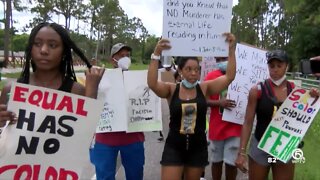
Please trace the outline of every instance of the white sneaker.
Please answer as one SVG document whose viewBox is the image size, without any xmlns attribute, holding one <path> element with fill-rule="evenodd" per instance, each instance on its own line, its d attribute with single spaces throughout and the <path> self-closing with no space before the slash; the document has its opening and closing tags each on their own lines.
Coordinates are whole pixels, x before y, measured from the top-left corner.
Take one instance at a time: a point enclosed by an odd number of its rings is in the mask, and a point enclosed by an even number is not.
<svg viewBox="0 0 320 180">
<path fill-rule="evenodd" d="M 207 180 L 205 178 L 201 177 L 200 180 Z"/>
</svg>

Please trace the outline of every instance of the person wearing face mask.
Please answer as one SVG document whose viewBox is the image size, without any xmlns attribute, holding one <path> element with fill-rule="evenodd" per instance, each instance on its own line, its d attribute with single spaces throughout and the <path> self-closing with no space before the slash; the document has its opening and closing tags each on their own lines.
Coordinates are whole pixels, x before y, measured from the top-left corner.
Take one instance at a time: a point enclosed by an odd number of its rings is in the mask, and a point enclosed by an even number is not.
<svg viewBox="0 0 320 180">
<path fill-rule="evenodd" d="M 111 62 L 114 68 L 120 68 L 125 71 L 128 70 L 131 64 L 130 53 L 132 50 L 132 48 L 122 43 L 118 43 L 114 45 L 111 50 Z"/>
<path fill-rule="evenodd" d="M 130 133 L 122 132 L 109 132 L 107 133 L 97 133 L 95 139 L 95 143 L 93 148 L 90 154 L 92 163 L 95 165 L 96 171 L 96 176 L 98 180 L 114 180 L 116 173 L 116 164 L 119 151 L 121 156 L 121 161 L 125 171 L 125 175 L 127 180 L 143 180 L 143 172 L 145 159 L 144 152 L 144 142 L 145 138 L 143 132 Z M 131 47 L 121 43 L 118 43 L 113 46 L 111 50 L 111 61 L 114 68 L 120 68 L 125 71 L 129 69 L 131 62 L 130 57 Z"/>
<path fill-rule="evenodd" d="M 272 170 L 273 179 L 284 179 L 289 180 L 294 179 L 294 169 L 295 165 L 290 161 L 286 163 L 279 161 L 268 163 L 268 158 L 273 157 L 268 154 L 257 147 L 258 144 L 269 124 L 273 116 L 282 103 L 283 103 L 294 87 L 294 83 L 288 82 L 285 75 L 288 68 L 289 58 L 285 51 L 279 50 L 275 50 L 267 53 L 267 61 L 270 77 L 263 82 L 261 82 L 250 89 L 249 94 L 246 112 L 244 124 L 243 123 L 240 139 L 240 147 L 235 165 L 243 172 L 249 171 L 249 179 L 267 179 L 270 169 Z M 247 157 L 247 145 L 250 138 L 255 115 L 257 119 L 257 122 L 254 134 L 251 140 L 248 155 Z M 313 87 L 310 91 L 310 96 L 319 96 L 319 91 Z M 249 170 L 246 166 L 248 157 L 249 159 Z"/>
<path fill-rule="evenodd" d="M 211 164 L 212 179 L 221 179 L 222 175 L 223 163 L 225 166 L 225 178 L 231 180 L 235 180 L 237 175 L 237 168 L 234 163 L 237 157 L 240 141 L 241 125 L 223 120 L 222 115 L 224 110 L 230 110 L 236 106 L 235 101 L 230 99 L 226 99 L 227 89 L 226 89 L 219 94 L 215 94 L 211 95 L 207 101 L 208 106 L 211 108 L 209 126 L 209 137 L 208 135 L 209 143 L 208 149 L 209 153 L 209 160 Z M 215 57 L 218 69 L 213 71 L 209 72 L 205 78 L 205 81 L 217 79 L 225 74 L 228 62 L 228 57 Z"/>
<path fill-rule="evenodd" d="M 157 69 L 159 64 L 160 56 L 163 51 L 171 48 L 169 39 L 161 39 L 157 44 L 151 57 L 151 61 L 149 67 L 147 81 L 150 88 L 155 94 L 162 98 L 166 98 L 169 106 L 170 114 L 169 132 L 166 139 L 161 161 L 161 180 L 180 180 L 183 174 L 184 179 L 200 179 L 201 175 L 208 164 L 208 156 L 206 132 L 206 115 L 207 107 L 206 96 L 219 93 L 231 83 L 235 77 L 236 70 L 235 53 L 235 38 L 233 34 L 229 33 L 225 33 L 226 40 L 229 44 L 229 62 L 225 74 L 217 79 L 206 81 L 199 83 L 200 73 L 200 67 L 198 57 L 181 57 L 178 62 L 178 71 L 182 79 L 181 83 L 173 83 L 158 81 L 158 73 Z"/>
</svg>

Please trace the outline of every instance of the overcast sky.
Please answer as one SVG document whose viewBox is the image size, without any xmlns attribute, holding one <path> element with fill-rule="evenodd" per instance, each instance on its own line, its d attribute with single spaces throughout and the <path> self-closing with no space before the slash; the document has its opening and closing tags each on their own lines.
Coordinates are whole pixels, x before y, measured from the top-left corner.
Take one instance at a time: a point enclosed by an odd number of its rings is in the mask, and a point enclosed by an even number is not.
<svg viewBox="0 0 320 180">
<path fill-rule="evenodd" d="M 140 18 L 150 34 L 154 34 L 157 36 L 161 36 L 162 30 L 162 18 L 163 14 L 162 12 L 163 4 L 163 0 L 119 0 L 120 5 L 125 12 L 128 16 L 130 18 L 136 17 Z M 14 12 L 13 17 L 18 22 L 13 25 L 20 30 L 24 26 L 33 18 L 31 13 L 25 13 Z M 80 33 L 84 33 L 88 34 L 88 26 L 82 24 L 80 31 Z M 56 17 L 53 20 L 60 24 L 64 24 L 64 19 L 61 15 L 60 18 Z M 0 3 L 0 18 L 2 19 L 4 15 L 3 10 L 3 3 Z M 76 27 L 77 22 L 73 18 L 71 21 L 71 28 Z M 234 5 L 238 3 L 238 0 L 233 0 Z M 4 28 L 2 23 L 0 28 Z"/>
</svg>

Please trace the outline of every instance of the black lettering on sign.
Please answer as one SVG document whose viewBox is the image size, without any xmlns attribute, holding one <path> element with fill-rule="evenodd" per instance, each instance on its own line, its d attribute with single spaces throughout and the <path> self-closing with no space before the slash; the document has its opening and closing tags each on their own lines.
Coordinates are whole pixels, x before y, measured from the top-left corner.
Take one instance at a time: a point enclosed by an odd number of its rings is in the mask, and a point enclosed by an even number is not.
<svg viewBox="0 0 320 180">
<path fill-rule="evenodd" d="M 49 138 L 51 139 L 47 139 L 44 144 L 43 151 L 47 154 L 52 154 L 56 153 L 59 149 L 60 148 L 60 144 L 58 140 L 53 138 Z"/>
<path fill-rule="evenodd" d="M 168 7 L 173 6 L 179 6 L 179 0 L 167 0 L 167 6 L 170 6 Z"/>
<path fill-rule="evenodd" d="M 23 126 L 25 122 L 27 125 L 27 130 L 29 131 L 33 131 L 34 128 L 35 114 L 34 112 L 30 112 L 29 118 L 26 117 L 26 110 L 20 109 L 19 108 L 19 112 L 17 124 L 16 128 L 19 129 L 23 129 Z"/>
<path fill-rule="evenodd" d="M 18 146 L 15 154 L 21 154 L 22 152 L 22 150 L 24 150 L 26 154 L 35 154 L 38 146 L 39 141 L 39 137 L 32 137 L 30 141 L 30 142 L 29 146 L 25 136 L 20 136 L 18 142 Z"/>
<path fill-rule="evenodd" d="M 187 7 L 189 8 L 193 8 L 194 4 L 193 6 L 193 3 L 187 2 L 182 2 L 183 9 L 187 8 Z"/>
<path fill-rule="evenodd" d="M 172 17 L 178 17 L 178 13 L 179 14 L 177 9 L 167 9 L 167 16 Z"/>
<path fill-rule="evenodd" d="M 216 6 L 217 9 L 227 9 L 228 7 L 228 5 L 226 4 L 221 3 L 223 2 L 218 2 Z"/>
</svg>

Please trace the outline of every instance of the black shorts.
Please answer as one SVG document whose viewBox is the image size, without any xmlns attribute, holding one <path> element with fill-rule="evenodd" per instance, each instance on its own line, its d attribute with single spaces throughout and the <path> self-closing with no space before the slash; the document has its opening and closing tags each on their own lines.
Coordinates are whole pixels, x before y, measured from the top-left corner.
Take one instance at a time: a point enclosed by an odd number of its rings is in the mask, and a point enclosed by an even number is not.
<svg viewBox="0 0 320 180">
<path fill-rule="evenodd" d="M 209 164 L 208 159 L 208 151 L 207 146 L 206 139 L 204 139 L 205 144 L 201 143 L 201 146 L 194 147 L 196 146 L 190 147 L 187 151 L 186 146 L 182 146 L 178 143 L 174 143 L 170 142 L 170 132 L 169 135 L 166 141 L 162 155 L 162 160 L 161 158 L 160 164 L 164 166 L 179 166 L 200 167 L 204 167 L 208 165 Z"/>
</svg>

